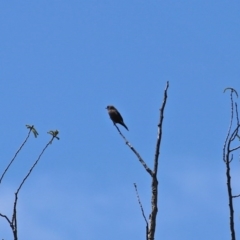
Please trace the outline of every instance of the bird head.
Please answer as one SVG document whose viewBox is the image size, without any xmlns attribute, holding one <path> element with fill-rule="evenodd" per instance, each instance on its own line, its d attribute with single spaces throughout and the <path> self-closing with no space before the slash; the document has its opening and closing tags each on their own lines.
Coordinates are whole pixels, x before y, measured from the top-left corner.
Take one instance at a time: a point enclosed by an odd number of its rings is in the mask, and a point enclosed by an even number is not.
<svg viewBox="0 0 240 240">
<path fill-rule="evenodd" d="M 108 110 L 114 110 L 115 109 L 114 106 L 110 105 L 109 105 L 105 108 Z"/>
</svg>

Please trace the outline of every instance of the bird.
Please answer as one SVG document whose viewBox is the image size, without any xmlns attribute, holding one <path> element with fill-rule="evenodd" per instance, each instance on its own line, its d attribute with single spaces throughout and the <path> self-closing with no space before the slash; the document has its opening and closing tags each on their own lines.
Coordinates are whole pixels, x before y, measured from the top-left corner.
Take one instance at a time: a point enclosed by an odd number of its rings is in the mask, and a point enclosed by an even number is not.
<svg viewBox="0 0 240 240">
<path fill-rule="evenodd" d="M 115 107 L 111 105 L 109 105 L 105 108 L 108 110 L 108 113 L 110 117 L 114 124 L 118 123 L 119 124 L 123 126 L 129 131 L 123 120 L 122 116 L 121 115 Z"/>
</svg>

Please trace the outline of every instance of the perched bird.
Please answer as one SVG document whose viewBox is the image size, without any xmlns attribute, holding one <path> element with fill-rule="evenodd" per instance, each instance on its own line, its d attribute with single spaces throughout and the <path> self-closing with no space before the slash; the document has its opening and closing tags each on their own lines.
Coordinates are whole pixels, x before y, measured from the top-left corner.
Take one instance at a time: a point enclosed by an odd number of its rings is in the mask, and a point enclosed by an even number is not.
<svg viewBox="0 0 240 240">
<path fill-rule="evenodd" d="M 119 124 L 120 124 L 126 128 L 128 130 L 127 126 L 125 124 L 121 115 L 115 107 L 111 105 L 107 106 L 106 108 L 108 111 L 108 113 L 110 117 L 114 124 L 118 123 Z"/>
</svg>

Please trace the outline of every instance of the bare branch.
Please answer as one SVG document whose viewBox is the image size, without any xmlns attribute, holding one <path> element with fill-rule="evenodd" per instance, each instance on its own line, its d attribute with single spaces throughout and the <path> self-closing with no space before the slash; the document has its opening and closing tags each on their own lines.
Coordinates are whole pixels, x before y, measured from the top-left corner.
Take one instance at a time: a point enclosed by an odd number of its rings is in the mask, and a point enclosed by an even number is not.
<svg viewBox="0 0 240 240">
<path fill-rule="evenodd" d="M 3 214 L 0 213 L 0 216 L 6 219 L 7 221 L 10 225 L 11 227 L 11 222 L 7 216 Z"/>
<path fill-rule="evenodd" d="M 235 103 L 235 109 L 236 113 L 237 125 L 240 125 L 239 122 L 239 117 L 238 110 L 238 106 L 236 102 Z"/>
<path fill-rule="evenodd" d="M 28 173 L 22 181 L 18 189 L 17 190 L 16 195 L 18 194 L 20 190 L 24 183 L 27 179 L 38 162 L 43 154 L 47 148 L 52 142 L 55 137 L 53 136 L 51 139 L 46 145 L 43 149 L 39 156 L 31 168 Z M 16 200 L 18 198 L 15 198 L 15 202 Z"/>
<path fill-rule="evenodd" d="M 239 195 L 232 196 L 232 198 L 235 198 L 240 197 L 240 193 Z"/>
<path fill-rule="evenodd" d="M 231 149 L 230 152 L 232 152 L 238 150 L 240 147 L 239 145 L 238 147 Z"/>
<path fill-rule="evenodd" d="M 162 136 L 162 131 L 164 115 L 164 111 L 167 99 L 167 91 L 169 87 L 169 82 L 167 82 L 166 89 L 165 87 L 163 102 L 160 111 L 160 117 L 158 127 L 158 131 L 156 147 L 154 162 L 154 170 L 152 178 L 152 197 L 151 201 L 152 209 L 151 213 L 149 217 L 149 228 L 148 233 L 149 231 L 148 238 L 149 240 L 153 240 L 154 238 L 156 226 L 156 220 L 158 209 L 158 182 L 157 177 L 158 165 L 158 161 L 159 157 L 160 147 Z"/>
<path fill-rule="evenodd" d="M 134 183 L 134 185 L 137 197 L 140 207 L 143 217 L 146 223 L 146 240 L 148 240 L 148 222 L 144 213 L 144 212 L 141 202 L 138 192 L 136 183 Z"/>
<path fill-rule="evenodd" d="M 0 179 L 0 185 L 2 181 L 4 176 L 11 165 L 17 156 L 18 154 L 21 150 L 27 141 L 30 135 L 31 131 L 31 129 L 30 129 L 26 138 L 20 147 L 17 151 L 12 159 L 3 173 Z"/>
<path fill-rule="evenodd" d="M 231 110 L 230 123 L 229 127 L 225 141 L 223 149 L 223 159 L 225 162 L 226 148 L 228 142 L 228 150 L 230 147 L 229 143 L 230 144 L 228 141 L 230 134 L 232 126 L 233 118 L 233 114 L 234 116 L 233 111 L 234 110 L 233 103 L 233 98 L 232 94 L 233 92 L 232 90 L 230 95 L 231 103 Z M 228 89 L 232 89 L 230 88 L 226 88 L 224 91 L 224 92 Z"/>
<path fill-rule="evenodd" d="M 166 88 L 164 92 L 164 97 L 161 109 L 160 110 L 160 118 L 158 126 L 158 131 L 156 147 L 154 163 L 154 174 L 157 174 L 158 166 L 158 162 L 160 147 L 162 136 L 162 128 L 164 115 L 164 111 L 167 99 L 167 91 L 169 87 L 169 82 L 167 82 L 167 84 Z"/>
<path fill-rule="evenodd" d="M 144 212 L 141 202 L 138 192 L 136 183 L 134 183 L 134 185 L 137 197 L 140 207 L 143 217 L 147 225 L 148 225 L 148 222 L 144 213 Z"/>
<path fill-rule="evenodd" d="M 237 126 L 233 132 L 230 137 L 229 143 L 233 142 L 234 141 L 237 136 L 238 138 L 238 133 L 240 126 L 240 125 L 237 125 Z"/>
<path fill-rule="evenodd" d="M 18 195 L 19 194 L 15 193 L 15 198 L 13 210 L 12 221 L 12 229 L 14 237 L 14 240 L 17 240 L 18 236 L 17 238 L 17 211 L 16 209 L 17 205 Z"/>
<path fill-rule="evenodd" d="M 238 98 L 238 94 L 237 91 L 233 88 L 229 87 L 224 89 L 224 94 L 226 90 L 231 90 L 231 94 L 234 92 Z"/>
<path fill-rule="evenodd" d="M 137 157 L 140 162 L 148 173 L 152 176 L 153 176 L 153 172 L 152 171 L 147 165 L 141 157 L 140 155 L 135 149 L 129 142 L 121 132 L 116 124 L 114 124 L 118 131 L 120 135 L 121 135 L 125 142 L 128 146 L 134 153 Z"/>
</svg>

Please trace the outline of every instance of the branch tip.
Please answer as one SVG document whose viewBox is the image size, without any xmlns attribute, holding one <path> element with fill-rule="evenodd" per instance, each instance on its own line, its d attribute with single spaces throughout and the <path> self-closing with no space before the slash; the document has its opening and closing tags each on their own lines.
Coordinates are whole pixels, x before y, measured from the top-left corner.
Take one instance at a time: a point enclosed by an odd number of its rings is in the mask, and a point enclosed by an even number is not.
<svg viewBox="0 0 240 240">
<path fill-rule="evenodd" d="M 234 88 L 228 87 L 224 89 L 224 94 L 227 90 L 231 90 L 231 94 L 234 92 L 238 98 L 238 93 L 237 92 Z"/>
</svg>

